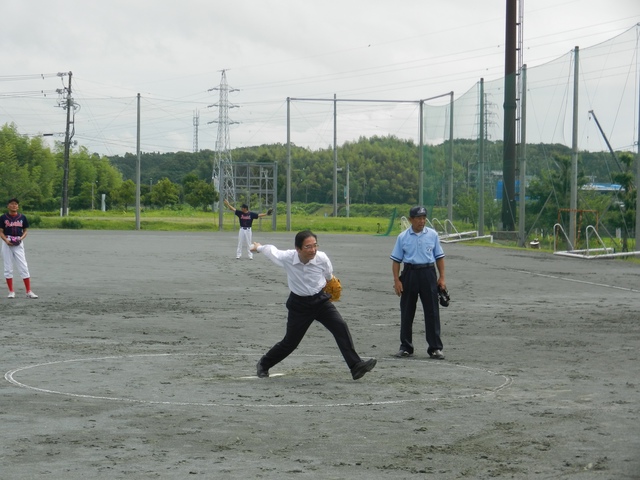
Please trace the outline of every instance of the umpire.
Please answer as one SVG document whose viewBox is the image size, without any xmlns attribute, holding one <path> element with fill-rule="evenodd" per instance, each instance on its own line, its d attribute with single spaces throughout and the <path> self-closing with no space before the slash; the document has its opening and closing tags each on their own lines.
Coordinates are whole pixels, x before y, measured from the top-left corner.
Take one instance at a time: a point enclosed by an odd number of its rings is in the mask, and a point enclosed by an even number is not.
<svg viewBox="0 0 640 480">
<path fill-rule="evenodd" d="M 411 227 L 402 232 L 398 237 L 391 255 L 395 292 L 400 298 L 401 316 L 400 349 L 395 357 L 408 357 L 413 355 L 414 347 L 412 340 L 412 326 L 415 315 L 418 297 L 422 303 L 425 321 L 426 339 L 428 346 L 427 352 L 432 359 L 444 359 L 442 352 L 443 346 L 440 336 L 440 325 L 438 291 L 446 289 L 444 255 L 436 230 L 426 227 L 427 210 L 422 206 L 416 206 L 410 209 L 410 219 Z M 401 275 L 400 271 L 400 263 L 405 264 Z"/>
</svg>

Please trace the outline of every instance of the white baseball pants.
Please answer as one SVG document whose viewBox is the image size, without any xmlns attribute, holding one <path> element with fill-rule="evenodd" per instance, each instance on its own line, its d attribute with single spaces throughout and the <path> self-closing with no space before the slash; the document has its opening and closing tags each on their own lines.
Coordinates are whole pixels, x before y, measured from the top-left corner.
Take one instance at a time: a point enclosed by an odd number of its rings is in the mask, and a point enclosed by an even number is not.
<svg viewBox="0 0 640 480">
<path fill-rule="evenodd" d="M 247 251 L 249 259 L 253 258 L 253 254 L 250 250 L 251 245 L 252 241 L 252 232 L 251 228 L 242 228 L 242 226 L 239 230 L 238 239 L 237 253 L 236 257 L 240 258 L 242 253 L 242 249 L 243 245 L 246 246 Z"/>
<path fill-rule="evenodd" d="M 30 276 L 26 259 L 24 247 L 24 242 L 23 242 L 16 246 L 10 246 L 3 242 L 2 245 L 2 254 L 4 265 L 4 279 L 14 278 L 13 277 L 14 262 L 22 279 L 30 278 Z"/>
</svg>

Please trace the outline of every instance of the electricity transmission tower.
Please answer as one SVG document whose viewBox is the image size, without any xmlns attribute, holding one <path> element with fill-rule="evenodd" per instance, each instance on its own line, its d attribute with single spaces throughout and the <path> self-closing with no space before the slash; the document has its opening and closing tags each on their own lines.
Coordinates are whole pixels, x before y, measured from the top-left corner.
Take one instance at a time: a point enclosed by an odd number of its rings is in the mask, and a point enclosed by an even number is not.
<svg viewBox="0 0 640 480">
<path fill-rule="evenodd" d="M 196 153 L 199 151 L 198 138 L 199 121 L 200 119 L 199 111 L 195 110 L 194 114 L 193 123 L 194 129 L 193 148 L 193 152 Z"/>
<path fill-rule="evenodd" d="M 213 169 L 212 180 L 214 185 L 219 189 L 220 199 L 230 199 L 235 203 L 235 188 L 230 145 L 229 126 L 238 122 L 231 121 L 229 118 L 229 109 L 237 106 L 229 103 L 228 94 L 238 89 L 230 89 L 227 82 L 225 70 L 222 70 L 222 75 L 220 85 L 209 90 L 219 90 L 219 100 L 217 104 L 210 105 L 209 107 L 218 107 L 219 114 L 218 119 L 207 123 L 218 123 L 216 146 L 216 152 Z"/>
</svg>

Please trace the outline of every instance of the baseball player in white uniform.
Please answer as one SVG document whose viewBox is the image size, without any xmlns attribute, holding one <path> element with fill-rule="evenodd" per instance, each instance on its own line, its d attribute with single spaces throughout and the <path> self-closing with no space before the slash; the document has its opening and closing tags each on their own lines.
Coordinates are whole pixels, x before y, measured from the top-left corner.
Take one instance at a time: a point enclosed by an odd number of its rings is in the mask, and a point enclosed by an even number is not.
<svg viewBox="0 0 640 480">
<path fill-rule="evenodd" d="M 249 259 L 253 259 L 253 252 L 251 252 L 252 236 L 252 226 L 253 220 L 272 214 L 271 208 L 267 213 L 259 213 L 249 211 L 248 205 L 244 204 L 241 205 L 241 210 L 234 208 L 225 198 L 224 202 L 225 206 L 234 212 L 239 219 L 240 225 L 238 237 L 238 243 L 236 255 L 236 259 L 240 259 L 242 254 L 242 248 L 245 246 Z"/>
<path fill-rule="evenodd" d="M 8 298 L 15 298 L 15 293 L 13 283 L 13 275 L 14 263 L 25 285 L 27 298 L 35 299 L 39 297 L 31 290 L 30 276 L 26 259 L 23 241 L 27 234 L 29 223 L 26 216 L 18 212 L 19 206 L 19 202 L 17 198 L 13 198 L 8 201 L 8 212 L 0 216 L 0 238 L 2 238 L 2 254 L 4 266 L 4 275 L 9 291 Z"/>
</svg>

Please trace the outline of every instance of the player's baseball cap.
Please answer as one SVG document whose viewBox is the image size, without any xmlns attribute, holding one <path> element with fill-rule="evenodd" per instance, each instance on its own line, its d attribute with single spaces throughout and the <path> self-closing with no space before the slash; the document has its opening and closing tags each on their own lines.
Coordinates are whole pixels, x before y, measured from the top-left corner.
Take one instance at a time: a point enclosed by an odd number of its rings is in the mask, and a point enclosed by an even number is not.
<svg viewBox="0 0 640 480">
<path fill-rule="evenodd" d="M 410 217 L 414 217 L 427 216 L 427 212 L 425 208 L 422 206 L 415 206 L 410 209 L 410 214 L 409 212 Z"/>
<path fill-rule="evenodd" d="M 12 198 L 8 200 L 7 204 L 14 202 L 17 204 L 19 204 L 20 203 L 18 199 L 16 198 Z"/>
<path fill-rule="evenodd" d="M 249 208 L 247 204 L 243 203 L 241 206 L 242 209 L 247 209 Z"/>
</svg>

